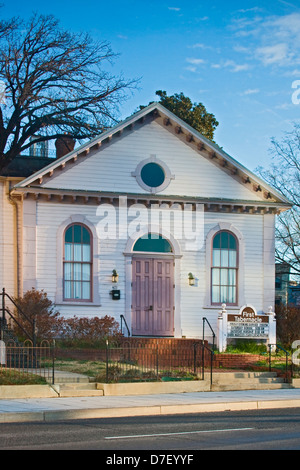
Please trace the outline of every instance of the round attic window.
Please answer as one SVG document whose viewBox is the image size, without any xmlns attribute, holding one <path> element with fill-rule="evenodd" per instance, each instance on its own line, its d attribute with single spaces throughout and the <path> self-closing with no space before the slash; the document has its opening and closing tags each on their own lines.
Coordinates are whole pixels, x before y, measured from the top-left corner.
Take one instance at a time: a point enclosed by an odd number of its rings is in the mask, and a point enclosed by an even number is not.
<svg viewBox="0 0 300 470">
<path fill-rule="evenodd" d="M 156 158 L 153 154 L 149 159 L 144 160 L 137 165 L 136 171 L 131 173 L 136 179 L 139 185 L 148 192 L 155 193 L 159 192 L 166 188 L 174 177 L 171 173 L 167 165 L 162 161 Z"/>
<path fill-rule="evenodd" d="M 144 165 L 141 171 L 141 178 L 144 183 L 148 186 L 154 188 L 161 186 L 164 182 L 165 178 L 165 174 L 163 168 L 159 165 L 156 163 L 152 162 L 145 165 Z"/>
</svg>

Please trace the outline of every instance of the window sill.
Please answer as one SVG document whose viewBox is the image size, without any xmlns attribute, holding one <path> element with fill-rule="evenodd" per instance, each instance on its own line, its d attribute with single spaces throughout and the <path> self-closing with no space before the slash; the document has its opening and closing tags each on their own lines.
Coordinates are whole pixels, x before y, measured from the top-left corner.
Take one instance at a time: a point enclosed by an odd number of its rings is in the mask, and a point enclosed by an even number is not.
<svg viewBox="0 0 300 470">
<path fill-rule="evenodd" d="M 203 306 L 203 309 L 214 309 L 214 310 L 218 309 L 218 310 L 222 309 L 222 304 L 218 305 L 209 305 Z M 226 310 L 240 310 L 240 307 L 236 305 L 227 305 L 226 303 Z"/>
<path fill-rule="evenodd" d="M 69 306 L 86 306 L 97 307 L 101 307 L 101 304 L 95 302 L 81 301 L 83 302 L 69 301 L 59 301 L 54 303 L 56 304 L 54 305 Z"/>
</svg>

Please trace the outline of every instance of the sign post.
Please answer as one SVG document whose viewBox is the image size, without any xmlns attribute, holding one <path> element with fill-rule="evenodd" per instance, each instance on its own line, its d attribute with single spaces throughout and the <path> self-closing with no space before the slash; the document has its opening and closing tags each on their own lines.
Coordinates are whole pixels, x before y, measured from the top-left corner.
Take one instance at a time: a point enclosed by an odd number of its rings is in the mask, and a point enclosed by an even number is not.
<svg viewBox="0 0 300 470">
<path fill-rule="evenodd" d="M 225 304 L 223 304 L 218 316 L 218 348 L 220 352 L 226 351 L 228 339 L 250 339 L 263 340 L 267 342 L 267 344 L 276 344 L 276 325 L 275 314 L 272 310 L 272 307 L 269 307 L 268 314 L 264 314 L 258 315 L 255 308 L 250 305 L 243 306 L 237 314 L 228 313 Z"/>
<path fill-rule="evenodd" d="M 5 344 L 3 340 L 0 340 L 0 365 L 6 365 L 6 348 Z"/>
</svg>

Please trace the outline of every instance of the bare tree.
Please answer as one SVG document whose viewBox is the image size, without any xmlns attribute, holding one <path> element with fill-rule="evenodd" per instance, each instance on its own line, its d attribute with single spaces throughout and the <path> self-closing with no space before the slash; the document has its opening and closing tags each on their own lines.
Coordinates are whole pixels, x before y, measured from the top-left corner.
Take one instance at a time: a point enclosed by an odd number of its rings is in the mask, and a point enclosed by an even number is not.
<svg viewBox="0 0 300 470">
<path fill-rule="evenodd" d="M 53 17 L 35 14 L 28 22 L 18 18 L 0 24 L 0 82 L 5 85 L 5 99 L 0 104 L 0 171 L 19 154 L 30 147 L 30 138 L 35 136 L 35 142 L 50 140 L 68 134 L 79 140 L 93 137 L 116 122 L 119 105 L 128 95 L 128 91 L 136 86 L 137 80 L 126 81 L 122 77 L 114 76 L 103 69 L 103 65 L 110 67 L 115 56 L 108 42 L 97 42 L 85 33 L 71 33 L 60 28 L 58 20 Z"/>
<path fill-rule="evenodd" d="M 269 169 L 259 168 L 260 174 L 275 188 L 293 203 L 293 208 L 283 213 L 278 216 L 276 230 L 276 258 L 278 262 L 287 262 L 291 268 L 291 274 L 298 276 L 300 275 L 300 126 L 295 123 L 292 132 L 286 133 L 284 139 L 279 142 L 272 138 L 272 163 Z"/>
</svg>

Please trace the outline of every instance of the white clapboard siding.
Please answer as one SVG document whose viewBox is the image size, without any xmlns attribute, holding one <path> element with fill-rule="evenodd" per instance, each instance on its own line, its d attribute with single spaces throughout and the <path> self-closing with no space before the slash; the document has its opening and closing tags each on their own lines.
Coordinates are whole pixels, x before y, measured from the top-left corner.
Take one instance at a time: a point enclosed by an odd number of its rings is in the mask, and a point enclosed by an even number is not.
<svg viewBox="0 0 300 470">
<path fill-rule="evenodd" d="M 255 306 L 259 312 L 264 310 L 264 274 L 263 251 L 263 216 L 257 215 L 227 214 L 223 214 L 205 213 L 205 235 L 218 224 L 222 222 L 229 222 L 243 234 L 244 242 L 244 260 L 240 259 L 240 263 L 244 261 L 244 293 L 246 302 Z M 202 338 L 202 321 L 203 317 L 207 317 L 216 335 L 217 333 L 217 319 L 219 308 L 206 308 L 205 299 L 207 284 L 210 273 L 206 271 L 206 250 L 202 250 L 196 257 L 192 251 L 184 254 L 182 266 L 182 289 L 181 293 L 182 301 L 182 312 L 181 319 L 183 335 L 190 337 L 195 337 L 195 330 Z M 192 287 L 188 286 L 187 276 L 188 272 L 192 272 L 196 278 L 196 287 Z M 210 330 L 206 325 L 206 333 L 210 336 Z M 235 311 L 228 307 L 228 311 Z"/>
<path fill-rule="evenodd" d="M 57 287 L 57 261 L 57 250 L 58 243 L 64 242 L 57 239 L 57 233 L 62 224 L 73 215 L 84 215 L 95 227 L 99 220 L 96 213 L 97 206 L 64 204 L 38 201 L 37 206 L 37 288 L 45 290 L 51 299 L 55 302 Z M 188 337 L 202 337 L 202 318 L 206 316 L 216 332 L 218 308 L 207 308 L 207 284 L 210 274 L 207 270 L 206 259 L 206 244 L 199 252 L 191 251 L 185 251 L 185 244 L 180 241 L 182 255 L 180 262 L 179 284 L 177 283 L 175 289 L 180 291 L 181 304 L 180 311 L 181 335 Z M 124 252 L 126 247 L 127 240 L 109 239 L 98 241 L 99 261 L 99 285 L 100 305 L 91 306 L 59 304 L 57 308 L 63 316 L 99 316 L 110 315 L 119 320 L 121 314 L 125 314 L 125 296 L 130 294 L 125 292 L 126 281 Z M 246 302 L 255 305 L 258 311 L 263 311 L 264 293 L 264 247 L 263 243 L 264 235 L 264 215 L 236 214 L 222 214 L 206 212 L 204 218 L 204 228 L 205 238 L 211 229 L 223 222 L 230 223 L 243 234 L 244 244 L 244 268 L 245 277 L 244 281 Z M 113 301 L 110 294 L 112 288 L 111 275 L 113 269 L 117 269 L 119 276 L 118 287 L 121 291 L 121 300 Z M 195 287 L 188 286 L 188 272 L 193 272 L 197 279 Z"/>
<path fill-rule="evenodd" d="M 140 187 L 132 173 L 140 162 L 154 155 L 165 163 L 175 177 L 165 189 L 159 194 L 225 198 L 247 200 L 261 200 L 259 194 L 254 194 L 228 174 L 185 144 L 157 123 L 153 122 L 138 129 L 124 132 L 121 137 L 114 137 L 109 145 L 104 144 L 102 149 L 96 151 L 92 150 L 88 156 L 79 158 L 73 166 L 67 166 L 65 171 L 57 172 L 47 181 L 43 183 L 42 187 L 100 191 L 131 193 L 147 193 Z"/>
</svg>

